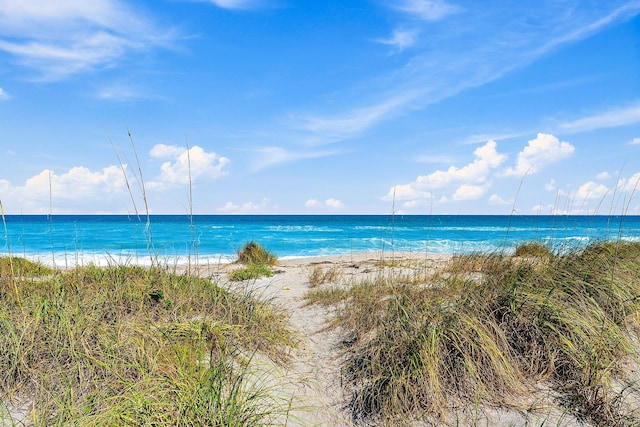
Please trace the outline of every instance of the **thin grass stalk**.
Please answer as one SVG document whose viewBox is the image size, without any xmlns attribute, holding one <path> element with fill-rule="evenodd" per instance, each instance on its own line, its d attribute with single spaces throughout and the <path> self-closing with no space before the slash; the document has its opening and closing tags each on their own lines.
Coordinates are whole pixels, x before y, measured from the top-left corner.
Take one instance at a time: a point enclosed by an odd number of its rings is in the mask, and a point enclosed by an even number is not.
<svg viewBox="0 0 640 427">
<path fill-rule="evenodd" d="M 50 169 L 48 174 L 49 184 L 49 213 L 48 217 L 49 221 L 49 227 L 51 244 L 52 258 L 53 267 L 55 268 L 56 264 L 55 263 L 55 251 L 53 231 L 52 218 L 53 211 L 52 206 L 52 178 Z"/>
<path fill-rule="evenodd" d="M 117 150 L 109 134 L 107 132 L 107 137 L 114 151 L 117 160 L 122 171 L 126 186 L 131 199 L 136 216 L 140 221 L 140 217 L 130 184 L 124 163 L 123 163 Z"/>
<path fill-rule="evenodd" d="M 147 243 L 147 247 L 152 265 L 156 264 L 155 263 L 155 253 L 151 225 L 150 217 L 150 213 L 141 165 L 139 158 L 131 132 L 127 125 L 127 131 L 130 142 L 132 146 L 138 170 L 138 181 L 145 208 L 146 218 L 145 232 L 147 233 L 148 239 Z"/>
<path fill-rule="evenodd" d="M 11 281 L 13 284 L 16 299 L 20 304 L 20 294 L 19 290 L 15 276 L 15 272 L 13 262 L 10 245 L 8 230 L 5 214 L 1 199 L 0 200 L 0 212 L 4 229 L 5 241 L 7 246 L 9 267 L 10 267 Z"/>
<path fill-rule="evenodd" d="M 186 138 L 186 148 L 188 164 L 188 171 L 189 193 L 189 224 L 191 237 L 193 244 L 193 248 L 196 265 L 196 267 L 198 262 L 197 257 L 197 242 L 193 218 L 193 202 L 192 179 L 191 163 L 190 154 L 190 150 L 188 138 Z M 191 253 L 189 253 L 188 258 L 188 273 L 191 274 Z"/>
</svg>

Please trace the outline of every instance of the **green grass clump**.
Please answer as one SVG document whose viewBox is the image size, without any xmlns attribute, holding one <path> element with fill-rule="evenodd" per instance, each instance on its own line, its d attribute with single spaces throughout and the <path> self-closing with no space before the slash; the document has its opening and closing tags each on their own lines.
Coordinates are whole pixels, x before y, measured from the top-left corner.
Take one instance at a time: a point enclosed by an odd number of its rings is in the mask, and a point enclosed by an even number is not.
<svg viewBox="0 0 640 427">
<path fill-rule="evenodd" d="M 0 294 L 0 408 L 15 400 L 28 401 L 33 409 L 24 423 L 37 426 L 60 425 L 146 425 L 169 426 L 214 425 L 261 425 L 278 424 L 286 417 L 288 402 L 282 402 L 255 378 L 251 370 L 251 358 L 257 354 L 279 363 L 286 363 L 289 349 L 296 345 L 296 339 L 284 313 L 249 292 L 237 293 L 226 290 L 203 278 L 165 273 L 162 269 L 125 266 L 102 268 L 91 266 L 75 269 L 36 280 L 25 280 L 20 283 L 21 298 L 14 298 L 8 291 Z"/>
<path fill-rule="evenodd" d="M 640 422 L 638 411 L 613 384 L 631 384 L 638 379 L 625 370 L 625 363 L 637 354 L 637 336 L 640 317 L 640 243 L 603 243 L 569 254 L 551 257 L 545 263 L 499 255 L 475 255 L 456 258 L 432 287 L 414 286 L 409 283 L 381 278 L 363 282 L 341 292 L 313 291 L 308 294 L 308 301 L 318 303 L 324 298 L 337 306 L 333 325 L 345 329 L 350 344 L 342 373 L 350 395 L 350 408 L 355 418 L 368 424 L 403 424 L 416 419 L 441 424 L 457 417 L 461 408 L 476 408 L 481 405 L 522 410 L 521 402 L 526 393 L 544 384 L 553 387 L 565 409 L 580 420 L 597 425 L 619 426 L 634 425 Z M 336 304 L 336 295 L 343 298 Z"/>
<path fill-rule="evenodd" d="M 277 257 L 273 254 L 257 243 L 252 241 L 245 244 L 237 253 L 238 261 L 243 264 L 252 264 L 275 265 L 277 262 Z"/>
<path fill-rule="evenodd" d="M 514 256 L 519 257 L 527 257 L 548 258 L 552 256 L 551 252 L 547 246 L 541 243 L 537 242 L 527 242 L 529 243 L 524 243 L 517 246 L 515 251 Z"/>
<path fill-rule="evenodd" d="M 23 258 L 6 256 L 4 257 L 0 257 L 0 275 L 5 276 L 13 275 L 19 277 L 35 277 L 53 274 L 53 269 L 38 262 L 34 262 Z"/>
<path fill-rule="evenodd" d="M 245 267 L 236 269 L 230 272 L 229 276 L 231 280 L 235 281 L 239 281 L 257 279 L 263 277 L 272 277 L 274 274 L 272 270 L 267 266 L 263 264 L 252 263 Z"/>
</svg>

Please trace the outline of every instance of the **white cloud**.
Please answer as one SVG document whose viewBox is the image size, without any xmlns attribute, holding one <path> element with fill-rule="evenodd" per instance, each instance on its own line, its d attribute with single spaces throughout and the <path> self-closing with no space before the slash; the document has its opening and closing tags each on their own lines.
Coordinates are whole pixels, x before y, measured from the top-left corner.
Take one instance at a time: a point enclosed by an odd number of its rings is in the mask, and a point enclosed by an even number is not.
<svg viewBox="0 0 640 427">
<path fill-rule="evenodd" d="M 391 188 L 386 196 L 382 197 L 382 200 L 386 201 L 399 200 L 403 200 L 420 199 L 429 197 L 431 193 L 428 191 L 422 191 L 415 188 L 415 183 L 409 183 L 411 184 L 396 185 Z"/>
<path fill-rule="evenodd" d="M 413 209 L 421 207 L 426 205 L 426 202 L 423 200 L 412 200 L 405 202 L 402 204 L 402 208 L 407 209 Z"/>
<path fill-rule="evenodd" d="M 344 207 L 344 203 L 339 200 L 332 198 L 325 200 L 325 205 L 328 207 L 335 209 L 339 209 Z"/>
<path fill-rule="evenodd" d="M 399 51 L 401 51 L 412 46 L 415 42 L 416 37 L 418 33 L 416 30 L 412 30 L 396 29 L 390 38 L 377 40 L 377 42 L 382 44 L 389 45 L 393 47 Z"/>
<path fill-rule="evenodd" d="M 151 157 L 160 159 L 165 158 L 177 158 L 187 150 L 183 147 L 181 147 L 174 145 L 156 144 L 150 151 Z"/>
<path fill-rule="evenodd" d="M 529 141 L 527 146 L 520 152 L 517 159 L 515 168 L 508 168 L 503 172 L 507 176 L 523 176 L 526 174 L 533 174 L 539 171 L 549 164 L 562 160 L 570 156 L 576 150 L 573 146 L 567 142 L 560 142 L 554 135 L 539 133 L 536 139 Z"/>
<path fill-rule="evenodd" d="M 590 181 L 580 186 L 576 194 L 577 200 L 586 200 L 601 199 L 609 192 L 609 188 L 602 184 L 598 184 L 592 181 Z"/>
<path fill-rule="evenodd" d="M 441 0 L 405 0 L 391 6 L 396 9 L 411 15 L 419 19 L 427 21 L 436 21 L 454 13 L 457 13 L 460 9 L 456 6 Z"/>
<path fill-rule="evenodd" d="M 143 51 L 150 48 L 165 45 L 172 36 L 169 32 L 159 30 L 141 12 L 118 0 L 104 0 L 86 1 L 82 0 L 50 1 L 43 0 L 25 1 L 0 0 L 0 49 L 14 56 L 18 63 L 38 71 L 42 80 L 58 80 L 72 74 L 97 68 L 115 65 L 117 61 L 131 51 Z"/>
<path fill-rule="evenodd" d="M 319 201 L 320 200 L 313 198 L 315 199 L 310 199 L 305 202 L 305 207 L 310 208 L 318 208 L 323 206 L 323 203 Z"/>
<path fill-rule="evenodd" d="M 602 172 L 597 174 L 596 177 L 597 180 L 607 180 L 611 178 L 610 174 L 606 171 L 604 171 Z"/>
<path fill-rule="evenodd" d="M 630 143 L 630 145 L 640 145 L 640 138 L 634 138 Z"/>
<path fill-rule="evenodd" d="M 484 184 L 488 179 L 492 170 L 498 167 L 506 160 L 506 156 L 497 152 L 497 145 L 495 141 L 489 141 L 474 151 L 475 160 L 467 165 L 460 168 L 451 165 L 447 170 L 439 170 L 427 175 L 419 176 L 413 183 L 393 186 L 383 200 L 388 201 L 394 199 L 403 200 L 427 197 L 432 190 L 440 189 L 452 184 L 461 183 L 454 196 L 454 200 L 466 200 L 479 197 L 486 191 L 485 187 L 478 184 Z"/>
<path fill-rule="evenodd" d="M 240 205 L 238 205 L 231 201 L 227 202 L 222 208 L 218 209 L 218 211 L 229 213 L 251 213 L 266 212 L 269 208 L 269 199 L 265 198 L 259 203 L 257 203 L 250 201 L 246 202 Z"/>
<path fill-rule="evenodd" d="M 624 126 L 633 124 L 640 123 L 640 102 L 636 104 L 624 107 L 621 107 L 609 110 L 590 116 L 569 122 L 561 123 L 558 128 L 565 132 L 578 133 L 598 129 Z"/>
<path fill-rule="evenodd" d="M 494 194 L 489 197 L 489 204 L 494 205 L 509 205 L 513 203 L 512 201 L 508 201 L 496 194 Z"/>
<path fill-rule="evenodd" d="M 0 86 L 0 100 L 6 100 L 10 99 L 10 95 L 2 88 Z"/>
<path fill-rule="evenodd" d="M 315 198 L 305 201 L 305 207 L 310 208 L 324 208 L 339 209 L 344 208 L 344 203 L 337 199 L 331 198 L 328 199 L 323 202 Z"/>
<path fill-rule="evenodd" d="M 551 179 L 550 181 L 545 184 L 544 189 L 547 191 L 555 191 L 556 189 L 556 183 L 554 179 Z"/>
<path fill-rule="evenodd" d="M 125 188 L 125 181 L 121 168 L 117 166 L 109 166 L 99 171 L 92 171 L 85 167 L 72 167 L 68 172 L 58 175 L 52 171 L 46 170 L 27 180 L 22 188 L 25 198 L 48 199 L 50 195 L 52 199 L 69 199 L 73 200 L 86 199 L 94 199 L 102 197 L 107 193 L 122 192 Z"/>
<path fill-rule="evenodd" d="M 618 184 L 618 188 L 623 191 L 630 193 L 637 193 L 640 189 L 640 171 L 628 179 L 623 178 L 619 180 Z"/>
<path fill-rule="evenodd" d="M 476 200 L 480 198 L 485 194 L 487 190 L 487 186 L 473 185 L 468 184 L 460 185 L 453 195 L 453 199 L 457 201 L 472 200 Z"/>
<path fill-rule="evenodd" d="M 43 170 L 38 174 L 27 179 L 23 185 L 14 185 L 6 180 L 0 180 L 0 188 L 6 209 L 16 212 L 49 212 L 51 200 L 55 211 L 75 211 L 70 206 L 86 205 L 80 210 L 85 210 L 90 205 L 93 212 L 100 211 L 106 208 L 112 200 L 121 199 L 124 204 L 128 200 L 125 179 L 122 170 L 119 166 L 110 166 L 93 171 L 86 167 L 78 166 L 60 174 L 48 169 Z"/>
<path fill-rule="evenodd" d="M 151 156 L 155 158 L 169 158 L 173 160 L 163 163 L 161 167 L 161 174 L 160 178 L 162 182 L 173 184 L 187 184 L 190 177 L 193 182 L 202 177 L 217 178 L 226 174 L 225 167 L 231 162 L 228 158 L 219 156 L 215 153 L 208 153 L 198 146 L 191 147 L 188 151 L 185 147 L 171 146 L 159 144 L 152 148 L 150 152 Z"/>
</svg>

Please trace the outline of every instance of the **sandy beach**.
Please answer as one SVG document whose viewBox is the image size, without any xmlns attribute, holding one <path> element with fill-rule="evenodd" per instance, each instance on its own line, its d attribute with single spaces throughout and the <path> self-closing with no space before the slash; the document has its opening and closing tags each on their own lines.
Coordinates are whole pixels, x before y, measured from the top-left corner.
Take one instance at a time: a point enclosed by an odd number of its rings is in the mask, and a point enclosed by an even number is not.
<svg viewBox="0 0 640 427">
<path fill-rule="evenodd" d="M 309 278 L 311 270 L 320 267 L 324 272 L 333 269 L 340 273 L 336 283 L 328 283 L 321 286 L 348 286 L 378 277 L 404 276 L 418 275 L 426 278 L 425 287 L 433 284 L 427 281 L 438 271 L 442 271 L 454 254 L 438 254 L 407 252 L 359 252 L 342 255 L 298 258 L 279 260 L 274 268 L 275 276 L 244 282 L 233 282 L 228 280 L 228 273 L 241 266 L 233 263 L 215 266 L 198 266 L 197 274 L 233 288 L 251 287 L 260 297 L 286 310 L 301 340 L 300 348 L 293 351 L 291 362 L 286 368 L 279 368 L 266 361 L 262 369 L 269 379 L 261 376 L 260 381 L 268 383 L 291 402 L 291 410 L 285 425 L 292 426 L 360 426 L 369 424 L 354 421 L 348 406 L 348 395 L 343 387 L 340 372 L 345 355 L 344 332 L 328 327 L 333 310 L 316 305 L 307 305 L 304 300 L 305 295 L 312 287 Z M 465 409 L 461 408 L 455 419 L 447 420 L 444 425 L 476 425 L 493 426 L 550 425 L 572 427 L 583 425 L 578 419 L 568 414 L 554 402 L 548 389 L 541 389 L 531 394 L 530 399 L 523 407 L 528 406 L 527 410 L 486 407 Z"/>
<path fill-rule="evenodd" d="M 332 311 L 318 306 L 305 304 L 304 296 L 311 288 L 309 274 L 316 266 L 325 270 L 334 269 L 340 273 L 340 284 L 347 285 L 383 274 L 411 274 L 419 267 L 425 274 L 424 267 L 429 268 L 428 274 L 442 267 L 452 255 L 402 252 L 395 253 L 359 252 L 341 255 L 297 258 L 279 260 L 274 268 L 275 276 L 244 282 L 230 282 L 227 273 L 242 266 L 237 264 L 223 264 L 215 266 L 198 266 L 196 273 L 233 288 L 250 286 L 261 297 L 286 310 L 302 341 L 300 348 L 293 351 L 291 364 L 286 368 L 279 368 L 267 363 L 266 371 L 278 372 L 272 376 L 283 393 L 291 393 L 292 409 L 287 425 L 310 426 L 349 426 L 353 424 L 346 407 L 347 403 L 340 379 L 340 368 L 342 356 L 341 342 L 344 338 L 338 331 L 326 329 Z"/>
<path fill-rule="evenodd" d="M 315 268 L 319 267 L 326 271 L 332 269 L 339 271 L 339 280 L 324 285 L 348 286 L 381 276 L 419 275 L 423 277 L 431 277 L 435 272 L 443 269 L 454 255 L 446 254 L 360 252 L 342 255 L 300 258 L 280 260 L 274 268 L 275 276 L 244 282 L 230 282 L 227 273 L 242 266 L 233 263 L 214 266 L 198 266 L 197 274 L 233 288 L 251 287 L 261 297 L 286 310 L 301 339 L 301 347 L 293 351 L 291 363 L 285 368 L 278 367 L 264 360 L 261 370 L 270 373 L 259 378 L 290 399 L 292 408 L 285 425 L 292 426 L 344 426 L 367 425 L 353 422 L 348 406 L 348 397 L 341 381 L 341 364 L 344 360 L 344 336 L 339 330 L 327 328 L 332 315 L 331 309 L 305 303 L 304 296 L 312 287 L 309 280 L 309 273 Z M 532 407 L 539 407 L 539 414 L 506 409 L 482 408 L 480 417 L 476 407 L 472 420 L 451 420 L 450 425 L 482 425 L 491 426 L 540 425 L 535 423 L 553 422 L 557 426 L 575 426 L 582 425 L 577 419 L 570 417 L 561 409 L 556 407 L 545 397 L 532 396 Z M 425 287 L 432 284 L 424 282 Z"/>
<path fill-rule="evenodd" d="M 481 322 L 465 332 L 465 323 L 452 323 L 447 343 L 459 334 L 470 333 L 464 342 L 472 349 L 468 363 L 475 363 L 493 383 L 492 364 L 482 359 L 483 343 L 473 348 L 476 332 L 492 321 L 493 312 L 487 317 L 473 310 L 491 296 L 476 291 L 492 285 L 485 278 L 492 265 L 464 264 L 470 260 L 452 255 L 410 252 L 352 252 L 344 255 L 280 259 L 270 268 L 273 276 L 246 280 L 232 280 L 232 273 L 245 265 L 233 262 L 167 266 L 172 274 L 203 277 L 205 289 L 210 289 L 209 281 L 238 295 L 249 295 L 253 308 L 286 314 L 275 321 L 293 331 L 295 345 L 273 341 L 289 355 L 281 360 L 264 353 L 243 353 L 254 347 L 244 347 L 235 363 L 246 363 L 245 386 L 268 391 L 267 401 L 252 403 L 276 410 L 270 425 L 305 426 L 340 426 L 393 425 L 494 426 L 533 426 L 628 425 L 625 420 L 631 420 L 640 404 L 640 391 L 637 387 L 636 363 L 620 365 L 629 374 L 612 381 L 612 396 L 619 396 L 612 406 L 596 402 L 609 410 L 619 410 L 620 415 L 606 415 L 594 405 L 588 419 L 577 410 L 566 405 L 566 390 L 562 395 L 564 376 L 554 383 L 546 373 L 521 382 L 526 390 L 513 386 L 515 401 L 510 397 L 484 395 L 476 402 L 464 395 L 453 403 L 450 398 L 457 399 L 455 391 L 438 401 L 435 411 L 441 408 L 444 414 L 439 418 L 432 410 L 427 421 L 415 421 L 421 412 L 400 413 L 401 419 L 384 419 L 354 418 L 353 397 L 357 391 L 345 373 L 356 351 L 380 338 L 378 331 L 387 327 L 397 309 L 387 311 L 402 294 L 435 301 L 435 305 L 420 306 L 422 311 L 411 311 L 411 304 L 401 306 L 407 315 L 401 323 L 389 324 L 392 333 L 389 347 L 382 347 L 382 352 L 403 353 L 415 342 L 412 338 L 424 339 L 423 328 L 433 306 L 436 313 L 449 313 L 454 322 L 460 317 L 471 323 L 474 315 Z M 359 310 L 350 293 L 368 283 L 372 304 L 359 314 L 359 319 L 384 319 L 384 323 L 375 323 L 377 329 L 355 329 L 356 339 L 350 326 L 335 326 L 336 314 Z M 28 425 L 34 411 L 34 404 L 27 398 L 5 402 L 7 412 L 0 419 L 8 414 L 13 423 Z M 504 268 L 540 265 L 542 258 L 495 257 L 493 261 L 502 260 Z M 341 295 L 337 303 L 323 304 L 309 302 L 310 295 L 316 291 L 336 291 Z M 452 365 L 453 379 L 444 372 L 443 378 L 455 381 L 467 377 L 465 365 L 457 365 Z M 439 346 L 434 356 L 437 361 L 445 360 L 452 350 Z M 420 365 L 417 376 L 410 380 L 422 384 L 428 365 Z M 401 360 L 383 368 L 395 372 L 407 369 Z M 632 251 L 629 277 L 633 278 L 636 255 Z M 328 273 L 320 282 L 314 279 L 317 272 Z M 240 317 L 233 327 L 248 327 Z M 530 276 L 534 287 L 539 286 L 536 274 Z M 622 424 L 599 422 L 622 419 Z M 182 320 L 177 325 L 185 329 L 189 324 Z M 464 262 L 457 270 L 452 269 L 457 262 Z M 572 305 L 562 305 L 567 310 L 573 310 Z M 492 259 L 485 257 L 478 260 L 485 262 Z M 526 344 L 537 345 L 526 338 Z M 552 352 L 560 345 L 554 342 Z M 190 308 L 199 304 L 192 300 Z M 433 396 L 419 398 L 429 401 Z M 456 279 L 461 285 L 455 290 Z M 258 300 L 265 305 L 253 305 Z"/>
</svg>

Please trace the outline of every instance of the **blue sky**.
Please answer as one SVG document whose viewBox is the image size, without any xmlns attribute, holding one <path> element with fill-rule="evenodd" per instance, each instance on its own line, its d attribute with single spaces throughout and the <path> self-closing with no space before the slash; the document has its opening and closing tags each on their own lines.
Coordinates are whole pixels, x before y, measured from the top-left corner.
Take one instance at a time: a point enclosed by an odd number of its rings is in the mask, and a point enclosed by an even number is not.
<svg viewBox="0 0 640 427">
<path fill-rule="evenodd" d="M 0 0 L 0 200 L 5 213 L 144 213 L 143 191 L 151 213 L 299 213 L 418 214 L 579 214 L 640 213 L 640 1 L 543 0 L 535 2 L 451 0 L 162 0 L 125 2 L 116 0 Z"/>
</svg>

